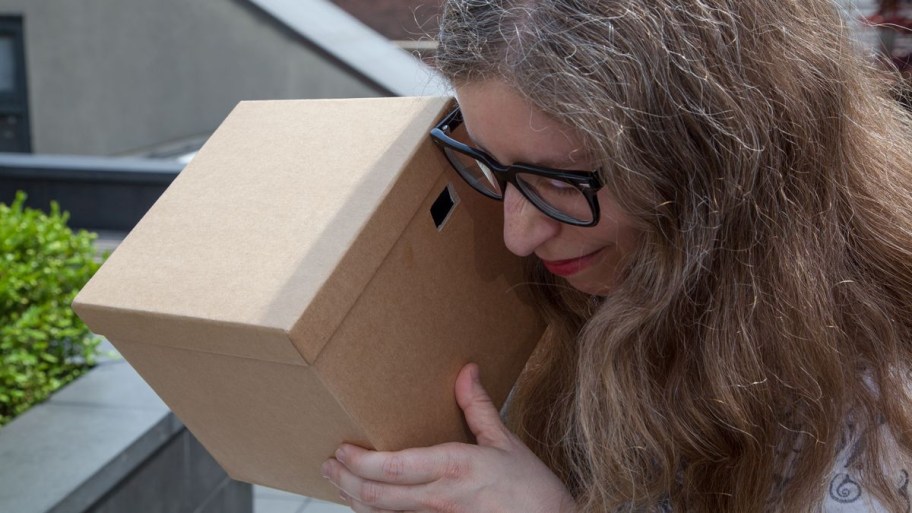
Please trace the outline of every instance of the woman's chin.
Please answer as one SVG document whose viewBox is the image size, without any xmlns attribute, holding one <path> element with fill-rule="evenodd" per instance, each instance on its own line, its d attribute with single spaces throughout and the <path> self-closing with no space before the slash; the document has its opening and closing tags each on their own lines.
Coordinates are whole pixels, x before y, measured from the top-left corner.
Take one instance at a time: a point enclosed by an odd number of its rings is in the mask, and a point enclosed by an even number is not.
<svg viewBox="0 0 912 513">
<path fill-rule="evenodd" d="M 581 279 L 577 279 L 577 277 L 567 277 L 565 279 L 568 285 L 569 285 L 578 291 L 587 294 L 597 296 L 602 296 L 606 295 L 610 287 L 610 284 L 603 281 L 597 281 Z"/>
</svg>

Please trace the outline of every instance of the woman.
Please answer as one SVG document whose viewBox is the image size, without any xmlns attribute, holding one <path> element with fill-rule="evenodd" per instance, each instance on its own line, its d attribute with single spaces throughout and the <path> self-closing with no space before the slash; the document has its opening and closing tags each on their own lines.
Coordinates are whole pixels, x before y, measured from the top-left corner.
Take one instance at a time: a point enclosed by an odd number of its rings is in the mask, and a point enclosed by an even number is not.
<svg viewBox="0 0 912 513">
<path fill-rule="evenodd" d="M 460 109 L 434 132 L 451 161 L 475 187 L 496 198 L 503 190 L 505 245 L 537 262 L 535 282 L 551 328 L 524 373 L 507 414 L 513 433 L 502 425 L 470 365 L 457 378 L 455 394 L 478 441 L 381 454 L 344 444 L 323 469 L 355 511 L 525 512 L 692 511 L 706 512 L 909 511 L 907 468 L 912 457 L 912 406 L 908 391 L 912 338 L 912 122 L 891 99 L 890 77 L 878 76 L 853 47 L 835 5 L 829 0 L 451 0 L 445 4 L 438 50 L 438 66 L 454 84 Z M 602 188 L 584 191 L 595 170 Z M 559 193 L 578 199 L 560 204 Z"/>
</svg>

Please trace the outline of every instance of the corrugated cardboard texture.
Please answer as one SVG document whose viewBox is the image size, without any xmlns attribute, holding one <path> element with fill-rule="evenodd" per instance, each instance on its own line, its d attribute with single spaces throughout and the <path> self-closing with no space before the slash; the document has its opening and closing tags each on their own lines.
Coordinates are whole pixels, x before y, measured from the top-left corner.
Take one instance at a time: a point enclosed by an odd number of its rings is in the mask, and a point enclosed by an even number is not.
<svg viewBox="0 0 912 513">
<path fill-rule="evenodd" d="M 123 338 L 175 348 L 191 348 L 198 351 L 220 354 L 228 354 L 247 358 L 298 365 L 306 365 L 285 331 L 271 327 L 264 327 L 185 316 L 166 315 L 152 310 L 132 310 L 106 305 L 85 305 L 74 302 L 74 308 L 86 324 L 96 330 L 102 331 L 109 339 L 116 340 Z M 142 289 L 137 289 L 135 293 L 142 293 Z"/>
<path fill-rule="evenodd" d="M 81 293 L 76 308 L 88 309 L 92 305 L 115 305 L 119 309 L 227 323 L 289 331 L 306 310 L 388 192 L 419 143 L 427 138 L 427 128 L 449 102 L 444 98 L 379 99 L 263 102 L 241 102 L 196 156 Z M 345 313 L 386 254 L 382 250 L 366 254 L 345 273 L 349 280 L 334 283 L 336 304 L 326 310 Z M 325 335 L 315 331 L 302 346 L 311 362 L 326 340 Z M 386 245 L 392 245 L 402 228 L 389 219 Z M 428 187 L 440 170 L 429 170 Z M 109 325 L 103 335 L 118 338 Z M 283 348 L 264 351 L 285 355 Z M 320 323 L 334 323 L 324 315 Z"/>
<path fill-rule="evenodd" d="M 95 332 L 106 335 L 234 478 L 330 500 L 339 500 L 335 490 L 319 476 L 320 464 L 344 441 L 381 449 L 394 449 L 470 439 L 452 392 L 457 371 L 470 360 L 481 364 L 483 381 L 497 404 L 501 404 L 544 328 L 540 319 L 522 297 L 521 262 L 502 246 L 502 205 L 471 190 L 459 179 L 426 134 L 448 107 L 449 98 L 392 98 L 384 99 L 256 102 L 241 103 L 74 301 L 74 308 Z M 428 210 L 445 188 L 454 188 L 459 200 L 439 230 Z"/>
<path fill-rule="evenodd" d="M 291 330 L 292 340 L 309 363 L 314 362 L 326 343 L 338 327 L 417 211 L 422 199 L 428 194 L 432 186 L 449 167 L 426 135 L 448 102 L 431 102 L 424 111 L 414 117 L 413 123 L 399 134 L 388 131 L 382 120 L 385 115 L 403 115 L 394 111 L 367 118 L 376 120 L 376 126 L 366 126 L 367 131 L 385 135 L 384 141 L 391 152 L 371 165 L 381 176 L 388 176 L 391 168 L 398 170 L 396 182 L 380 190 L 377 179 L 360 184 L 357 191 L 351 192 L 350 208 L 341 209 L 341 216 L 360 215 L 362 198 L 369 197 L 376 207 L 372 215 L 366 219 L 357 238 L 337 265 Z M 299 263 L 298 270 L 288 285 L 295 287 L 311 273 L 311 254 L 305 254 Z M 322 248 L 315 248 L 314 253 L 322 255 Z M 327 138 L 339 134 L 323 134 Z M 380 193 L 383 199 L 374 199 Z"/>
<path fill-rule="evenodd" d="M 474 361 L 480 364 L 483 382 L 495 403 L 500 407 L 544 328 L 529 306 L 516 296 L 523 291 L 520 261 L 503 249 L 501 204 L 476 193 L 455 176 L 449 173 L 440 177 L 395 246 L 317 361 L 317 369 L 342 403 L 357 414 L 375 449 L 390 450 L 455 441 L 471 441 L 452 393 L 456 375 L 464 364 Z M 460 200 L 443 229 L 438 232 L 430 216 L 430 206 L 447 184 L 454 185 Z"/>
<path fill-rule="evenodd" d="M 338 501 L 338 490 L 320 476 L 320 466 L 312 463 L 330 458 L 341 439 L 367 444 L 367 437 L 355 422 L 325 389 L 313 370 L 293 365 L 265 362 L 225 355 L 216 355 L 119 340 L 116 347 L 157 393 L 167 399 L 167 404 L 233 478 L 317 497 L 325 500 Z"/>
</svg>

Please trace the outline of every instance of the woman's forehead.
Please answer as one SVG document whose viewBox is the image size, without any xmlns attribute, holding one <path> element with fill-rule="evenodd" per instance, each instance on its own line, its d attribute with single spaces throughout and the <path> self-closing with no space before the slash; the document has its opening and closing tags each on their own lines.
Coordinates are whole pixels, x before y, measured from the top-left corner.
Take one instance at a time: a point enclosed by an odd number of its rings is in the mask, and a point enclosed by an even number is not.
<svg viewBox="0 0 912 513">
<path fill-rule="evenodd" d="M 535 106 L 520 95 L 517 91 L 501 81 L 490 80 L 460 85 L 456 90 L 456 95 L 462 111 L 466 129 L 474 144 L 483 148 L 504 163 L 519 162 L 557 168 L 578 166 L 587 160 L 581 138 L 576 135 L 573 129 L 564 125 Z"/>
</svg>

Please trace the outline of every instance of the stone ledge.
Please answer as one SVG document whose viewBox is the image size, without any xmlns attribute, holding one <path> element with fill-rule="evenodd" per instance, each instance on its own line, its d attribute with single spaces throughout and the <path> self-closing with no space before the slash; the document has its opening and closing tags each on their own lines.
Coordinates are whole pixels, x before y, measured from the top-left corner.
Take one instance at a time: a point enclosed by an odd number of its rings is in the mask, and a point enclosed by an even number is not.
<svg viewBox="0 0 912 513">
<path fill-rule="evenodd" d="M 125 361 L 111 361 L 101 365 L 52 396 L 50 400 L 31 409 L 0 430 L 0 511 L 31 513 L 80 511 L 95 502 L 115 484 L 184 427 Z"/>
<path fill-rule="evenodd" d="M 177 465 L 200 478 L 214 486 L 213 490 L 189 490 L 193 493 L 206 492 L 205 502 L 216 504 L 224 500 L 223 495 L 242 499 L 233 511 L 252 511 L 251 485 L 231 481 L 130 365 L 121 359 L 104 362 L 84 376 L 54 394 L 48 401 L 33 408 L 0 430 L 0 511 L 23 513 L 81 513 L 117 500 L 118 487 L 135 488 L 136 475 L 143 474 L 159 480 L 162 473 L 147 472 L 147 468 L 171 468 Z M 160 503 L 166 498 L 188 490 L 151 486 L 162 493 L 149 499 L 151 503 Z M 157 458 L 170 452 L 181 456 L 172 457 L 176 463 L 159 463 Z M 189 511 L 198 511 L 198 506 L 182 501 Z"/>
</svg>

